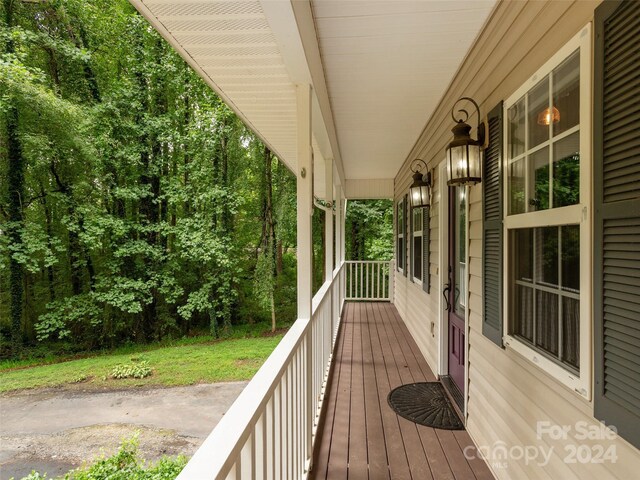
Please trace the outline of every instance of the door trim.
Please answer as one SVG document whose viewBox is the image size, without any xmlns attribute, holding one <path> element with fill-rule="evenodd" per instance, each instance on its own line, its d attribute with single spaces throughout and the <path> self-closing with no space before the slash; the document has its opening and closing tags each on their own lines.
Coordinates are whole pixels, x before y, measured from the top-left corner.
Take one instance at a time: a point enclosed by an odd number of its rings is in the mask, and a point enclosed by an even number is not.
<svg viewBox="0 0 640 480">
<path fill-rule="evenodd" d="M 470 244 L 470 221 L 469 217 L 470 209 L 470 187 L 466 186 L 465 189 L 466 202 L 465 200 L 465 215 L 466 223 L 465 228 L 466 232 L 465 237 L 465 276 L 464 280 L 466 297 L 465 300 L 465 316 L 464 320 L 465 324 L 465 347 L 464 378 L 464 389 L 463 393 L 464 403 L 464 420 L 465 426 L 468 411 L 469 369 L 469 349 L 470 327 L 469 310 L 470 312 L 470 293 L 469 289 L 470 267 L 470 254 L 469 250 Z"/>
<path fill-rule="evenodd" d="M 448 317 L 442 292 L 448 279 L 448 216 L 449 212 L 448 203 L 448 188 L 446 179 L 447 177 L 445 162 L 440 163 L 438 171 L 438 186 L 439 210 L 438 214 L 439 236 L 439 264 L 438 269 L 439 277 L 438 288 L 439 322 L 438 329 L 439 333 L 438 350 L 439 357 L 437 374 L 440 376 L 448 374 Z"/>
<path fill-rule="evenodd" d="M 438 284 L 439 306 L 439 331 L 438 354 L 438 376 L 448 375 L 448 313 L 445 308 L 445 304 L 442 294 L 448 279 L 448 229 L 449 203 L 446 167 L 446 162 L 442 161 L 438 168 L 438 186 L 439 190 L 438 194 L 439 202 L 438 222 L 439 230 L 438 234 L 439 248 L 439 280 Z M 465 326 L 464 330 L 465 334 L 464 389 L 462 393 L 464 401 L 463 421 L 466 425 L 468 406 L 469 364 L 469 337 L 470 333 L 469 318 L 469 300 L 470 296 L 469 287 L 470 257 L 469 248 L 470 244 L 469 235 L 469 228 L 470 224 L 469 217 L 470 203 L 469 199 L 470 189 L 466 186 L 466 229 L 467 233 L 465 240 L 465 260 L 467 267 L 464 280 L 466 295 L 466 304 L 464 320 Z"/>
</svg>

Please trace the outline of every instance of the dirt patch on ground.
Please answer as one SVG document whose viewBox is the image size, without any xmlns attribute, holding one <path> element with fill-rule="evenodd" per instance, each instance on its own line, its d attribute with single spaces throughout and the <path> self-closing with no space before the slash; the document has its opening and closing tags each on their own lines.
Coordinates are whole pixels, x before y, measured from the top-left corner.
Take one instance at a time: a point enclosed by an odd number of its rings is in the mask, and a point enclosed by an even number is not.
<svg viewBox="0 0 640 480">
<path fill-rule="evenodd" d="M 289 329 L 289 327 L 284 327 L 286 328 L 278 328 L 274 331 L 270 331 L 270 330 L 265 332 L 260 336 L 265 337 L 272 337 L 286 334 Z"/>
<path fill-rule="evenodd" d="M 234 366 L 239 367 L 259 367 L 262 365 L 263 361 L 259 359 L 239 359 L 234 361 Z"/>
<path fill-rule="evenodd" d="M 4 453 L 14 452 L 10 460 L 1 466 L 2 478 L 20 477 L 32 469 L 50 475 L 61 475 L 71 469 L 79 467 L 86 463 L 91 463 L 102 456 L 109 456 L 115 453 L 123 440 L 138 436 L 140 457 L 152 462 L 156 461 L 165 456 L 185 455 L 191 457 L 201 443 L 202 439 L 178 434 L 173 430 L 156 428 L 127 424 L 112 424 L 108 425 L 97 425 L 72 429 L 51 435 L 17 435 L 0 437 Z"/>
<path fill-rule="evenodd" d="M 169 388 L 110 391 L 79 391 L 80 384 L 74 388 L 34 390 L 0 396 L 0 480 L 19 479 L 34 470 L 55 477 L 104 455 L 114 454 L 124 438 L 128 439 L 138 432 L 140 457 L 155 462 L 164 455 L 170 456 L 183 455 L 190 457 L 222 417 L 246 384 L 245 381 Z"/>
</svg>

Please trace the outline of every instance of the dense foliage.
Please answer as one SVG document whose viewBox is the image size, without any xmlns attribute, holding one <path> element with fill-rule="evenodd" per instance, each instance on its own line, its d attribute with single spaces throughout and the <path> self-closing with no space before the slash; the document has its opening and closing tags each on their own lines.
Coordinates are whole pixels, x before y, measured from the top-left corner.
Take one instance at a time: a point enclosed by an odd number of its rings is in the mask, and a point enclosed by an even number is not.
<svg viewBox="0 0 640 480">
<path fill-rule="evenodd" d="M 292 320 L 295 312 L 295 178 L 144 20 L 125 0 L 48 0 L 40 2 L 2 0 L 0 42 L 0 332 L 5 353 L 19 354 L 23 346 L 40 341 L 73 343 L 72 348 L 85 349 L 114 346 L 126 341 L 149 341 L 208 328 L 215 336 L 237 323 L 272 320 Z"/>
<path fill-rule="evenodd" d="M 391 200 L 379 200 L 359 201 L 348 201 L 345 227 L 346 233 L 346 258 L 353 260 L 391 260 L 393 256 L 393 204 Z"/>
<path fill-rule="evenodd" d="M 295 319 L 296 292 L 295 267 L 296 215 L 295 178 L 268 149 L 125 0 L 2 0 L 0 15 L 0 348 L 0 355 L 18 357 L 38 343 L 50 351 L 73 351 L 112 347 L 129 342 L 146 342 L 206 331 L 216 337 L 227 333 L 234 325 L 257 322 L 288 323 Z M 347 259 L 392 258 L 391 202 L 387 201 L 350 202 L 347 217 Z M 316 207 L 313 218 L 314 290 L 319 289 L 324 277 L 324 211 Z"/>
</svg>

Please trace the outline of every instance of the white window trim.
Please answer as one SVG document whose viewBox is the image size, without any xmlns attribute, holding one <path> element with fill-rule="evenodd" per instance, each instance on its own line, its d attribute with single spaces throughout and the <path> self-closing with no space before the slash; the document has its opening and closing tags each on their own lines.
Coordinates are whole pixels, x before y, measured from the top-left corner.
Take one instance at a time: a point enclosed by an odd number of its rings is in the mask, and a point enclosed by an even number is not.
<svg viewBox="0 0 640 480">
<path fill-rule="evenodd" d="M 415 271 L 414 260 L 415 251 L 414 246 L 415 242 L 414 241 L 415 238 L 420 238 L 421 240 L 420 244 L 421 254 L 424 255 L 422 241 L 424 225 L 421 225 L 422 228 L 417 232 L 414 227 L 411 236 L 412 240 L 411 249 L 411 267 L 412 279 L 415 284 L 422 286 L 422 270 L 423 266 L 421 264 L 421 277 L 419 278 L 414 275 Z M 411 215 L 413 216 L 415 211 L 420 210 L 421 223 L 422 221 L 422 208 L 417 209 L 413 208 L 411 210 Z M 412 216 L 412 226 L 415 226 L 415 220 Z"/>
<path fill-rule="evenodd" d="M 399 225 L 399 217 L 396 221 L 396 228 L 397 232 L 396 243 L 397 257 L 396 262 L 401 258 L 405 259 L 404 260 L 402 268 L 398 267 L 398 271 L 404 274 L 404 269 L 406 268 L 407 258 L 406 252 L 407 250 L 407 246 L 405 237 L 406 227 L 406 223 L 407 219 L 405 214 L 406 206 L 402 203 L 406 201 L 403 197 L 402 199 L 398 201 L 396 208 L 397 214 L 401 209 L 403 213 L 402 230 L 400 232 Z M 404 253 L 399 251 L 398 246 L 398 241 L 401 237 L 403 239 Z"/>
<path fill-rule="evenodd" d="M 593 97 L 592 84 L 592 48 L 591 23 L 587 25 L 557 52 L 504 103 L 504 157 L 503 171 L 507 172 L 508 158 L 506 154 L 508 147 L 508 109 L 573 52 L 580 48 L 580 204 L 534 212 L 512 215 L 508 215 L 508 178 L 504 176 L 503 201 L 504 234 L 503 307 L 505 312 L 509 312 L 509 276 L 508 233 L 510 229 L 527 228 L 571 224 L 580 224 L 580 338 L 579 342 L 580 358 L 580 367 L 579 376 L 571 372 L 522 341 L 508 333 L 509 317 L 503 324 L 504 343 L 506 347 L 523 356 L 551 376 L 589 401 L 592 399 L 592 369 L 593 357 L 591 349 L 592 335 L 592 264 L 591 260 L 593 231 L 592 226 L 592 194 L 591 183 L 592 161 L 591 143 L 592 137 L 592 122 L 591 101 Z"/>
</svg>

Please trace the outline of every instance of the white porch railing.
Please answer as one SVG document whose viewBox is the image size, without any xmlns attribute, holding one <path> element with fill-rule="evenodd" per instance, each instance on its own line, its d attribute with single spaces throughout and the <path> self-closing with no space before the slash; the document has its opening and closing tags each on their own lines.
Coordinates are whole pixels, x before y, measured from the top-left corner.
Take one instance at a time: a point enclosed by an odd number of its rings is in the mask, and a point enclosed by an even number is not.
<svg viewBox="0 0 640 480">
<path fill-rule="evenodd" d="M 392 295 L 393 279 L 390 274 L 392 271 L 392 261 L 345 261 L 346 273 L 346 293 L 345 300 L 364 301 L 390 301 Z"/>
<path fill-rule="evenodd" d="M 311 463 L 315 433 L 324 396 L 324 392 L 344 300 L 345 271 L 344 264 L 333 272 L 333 278 L 325 283 L 315 296 L 312 303 L 312 318 L 297 320 L 180 474 L 177 480 L 226 479 L 306 479 Z"/>
</svg>

